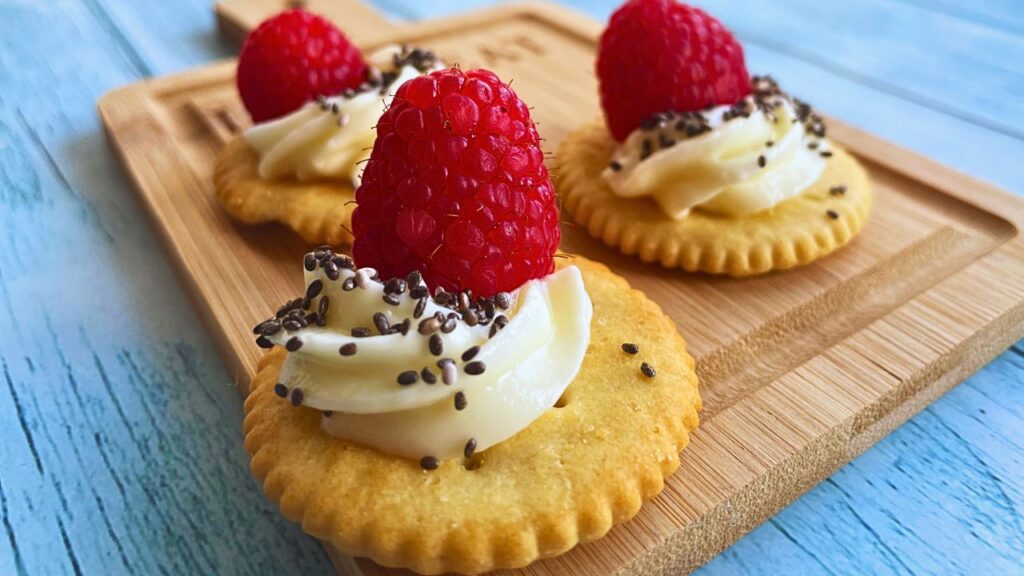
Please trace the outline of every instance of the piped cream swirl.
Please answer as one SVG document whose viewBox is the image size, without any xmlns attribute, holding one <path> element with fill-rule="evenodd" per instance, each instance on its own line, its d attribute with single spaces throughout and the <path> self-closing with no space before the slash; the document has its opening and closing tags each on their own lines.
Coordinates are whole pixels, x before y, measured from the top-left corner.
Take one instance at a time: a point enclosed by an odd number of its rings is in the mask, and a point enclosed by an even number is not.
<svg viewBox="0 0 1024 576">
<path fill-rule="evenodd" d="M 820 118 L 810 113 L 809 108 L 781 92 L 770 78 L 755 79 L 755 92 L 736 105 L 715 107 L 700 113 L 658 115 L 645 125 L 634 130 L 619 147 L 603 176 L 615 194 L 622 197 L 651 197 L 668 217 L 678 220 L 685 218 L 693 208 L 727 216 L 737 216 L 766 210 L 800 193 L 816 181 L 824 170 L 828 145 Z"/>
<path fill-rule="evenodd" d="M 321 426 L 329 434 L 392 454 L 417 460 L 427 455 L 443 459 L 461 456 L 471 438 L 479 452 L 514 435 L 553 406 L 581 367 L 590 338 L 591 305 L 577 267 L 569 266 L 542 279 L 530 281 L 510 296 L 507 309 L 496 308 L 492 316 L 482 309 L 464 308 L 461 313 L 425 295 L 425 285 L 406 285 L 399 294 L 397 283 L 381 284 L 372 268 L 350 269 L 346 258 L 323 252 L 305 277 L 309 290 L 304 309 L 298 300 L 279 317 L 262 324 L 259 330 L 267 340 L 290 350 L 279 377 L 290 399 L 325 412 Z M 331 271 L 323 265 L 335 258 Z M 476 321 L 463 320 L 472 313 Z"/>
</svg>

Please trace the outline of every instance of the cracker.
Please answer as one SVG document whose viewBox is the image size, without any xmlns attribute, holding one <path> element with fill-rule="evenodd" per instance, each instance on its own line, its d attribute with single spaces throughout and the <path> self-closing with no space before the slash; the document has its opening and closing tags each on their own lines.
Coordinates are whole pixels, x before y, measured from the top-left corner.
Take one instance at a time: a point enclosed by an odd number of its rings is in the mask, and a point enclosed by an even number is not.
<svg viewBox="0 0 1024 576">
<path fill-rule="evenodd" d="M 560 166 L 556 185 L 564 209 L 593 236 L 629 255 L 636 255 L 645 262 L 657 262 L 666 267 L 736 276 L 748 276 L 805 264 L 828 254 L 849 242 L 861 229 L 867 218 L 872 201 L 871 183 L 864 169 L 851 155 L 834 143 L 830 147 L 833 153 L 821 177 L 807 190 L 765 212 L 737 217 L 718 216 L 696 209 L 680 221 L 669 219 L 650 198 L 622 198 L 615 195 L 600 175 L 611 159 L 616 144 L 600 119 L 576 130 L 563 141 L 558 156 Z M 844 194 L 830 194 L 831 187 L 840 185 L 846 186 Z"/>
<path fill-rule="evenodd" d="M 329 542 L 349 555 L 369 557 L 386 566 L 409 568 L 425 574 L 445 572 L 477 573 L 494 569 L 521 567 L 539 558 L 561 554 L 579 543 L 602 537 L 613 525 L 635 516 L 643 501 L 661 492 L 666 477 L 678 468 L 680 452 L 687 446 L 701 406 L 693 360 L 670 319 L 655 304 L 602 265 L 577 257 L 572 263 L 579 266 L 594 307 L 590 345 L 580 372 L 557 404 L 517 435 L 467 460 L 448 460 L 435 471 L 423 471 L 417 462 L 394 457 L 325 435 L 319 427 L 320 413 L 307 407 L 294 408 L 272 392 L 286 353 L 278 347 L 263 357 L 245 405 L 245 446 L 252 456 L 251 467 L 268 497 L 277 502 L 286 517 L 301 523 L 306 532 Z M 654 379 L 641 374 L 641 362 L 648 362 L 658 371 Z M 631 356 L 620 349 L 623 342 L 638 343 L 640 352 Z"/>
<path fill-rule="evenodd" d="M 309 243 L 337 245 L 351 243 L 350 224 L 355 205 L 353 188 L 348 183 L 302 182 L 293 179 L 265 180 L 258 175 L 258 155 L 240 134 L 224 145 L 217 158 L 214 179 L 218 199 L 227 212 L 235 219 L 246 224 L 258 224 L 276 221 L 287 225 Z"/>
</svg>

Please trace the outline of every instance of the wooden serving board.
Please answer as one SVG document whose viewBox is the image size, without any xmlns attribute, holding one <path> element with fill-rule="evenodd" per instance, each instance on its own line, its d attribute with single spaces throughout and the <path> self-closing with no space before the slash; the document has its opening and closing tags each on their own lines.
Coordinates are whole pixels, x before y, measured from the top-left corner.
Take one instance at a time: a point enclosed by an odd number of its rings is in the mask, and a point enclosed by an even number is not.
<svg viewBox="0 0 1024 576">
<path fill-rule="evenodd" d="M 663 269 L 620 255 L 567 223 L 563 250 L 605 262 L 658 302 L 675 321 L 697 359 L 705 406 L 701 425 L 662 494 L 605 538 L 516 572 L 535 575 L 676 573 L 697 567 L 861 452 L 1024 335 L 1024 243 L 1018 233 L 1024 223 L 1024 203 L 1010 195 L 832 119 L 829 134 L 861 159 L 875 183 L 876 205 L 866 228 L 850 246 L 812 266 L 743 281 Z M 229 221 L 215 200 L 211 179 L 216 150 L 249 123 L 233 87 L 234 62 L 227 61 L 194 71 L 126 87 L 104 97 L 98 106 L 110 138 L 212 335 L 240 384 L 247 382 L 260 351 L 251 341 L 250 327 L 279 303 L 301 291 L 300 257 L 309 247 L 278 226 L 243 227 Z M 599 113 L 593 63 L 599 24 L 563 9 L 534 4 L 509 6 L 394 29 L 363 44 L 366 49 L 387 41 L 404 41 L 435 49 L 448 62 L 493 68 L 531 105 L 551 153 L 569 130 Z M 332 550 L 339 571 L 358 574 L 399 574 L 362 558 L 353 562 Z"/>
</svg>

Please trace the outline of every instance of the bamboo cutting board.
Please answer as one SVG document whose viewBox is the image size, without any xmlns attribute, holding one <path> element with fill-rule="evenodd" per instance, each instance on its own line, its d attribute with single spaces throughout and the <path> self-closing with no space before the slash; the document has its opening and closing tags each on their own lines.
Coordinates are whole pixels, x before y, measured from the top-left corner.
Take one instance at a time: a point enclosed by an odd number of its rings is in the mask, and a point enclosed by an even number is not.
<svg viewBox="0 0 1024 576">
<path fill-rule="evenodd" d="M 677 324 L 696 356 L 705 405 L 701 425 L 664 492 L 605 538 L 511 574 L 672 574 L 699 566 L 862 451 L 1024 335 L 1024 242 L 1017 233 L 1024 224 L 1024 201 L 832 119 L 829 134 L 861 159 L 875 183 L 876 203 L 868 224 L 853 244 L 822 261 L 788 272 L 740 281 L 671 271 L 624 256 L 566 224 L 562 249 L 604 262 L 659 303 Z M 283 227 L 238 227 L 225 216 L 214 197 L 211 180 L 215 151 L 249 122 L 234 89 L 233 60 L 190 72 L 126 87 L 106 95 L 98 105 L 106 130 L 217 345 L 240 383 L 247 382 L 260 351 L 251 343 L 250 327 L 282 301 L 302 291 L 299 261 L 308 247 Z M 563 9 L 534 4 L 503 7 L 394 29 L 362 44 L 366 48 L 395 40 L 433 48 L 448 62 L 494 69 L 531 105 L 550 152 L 568 131 L 599 113 L 593 63 L 599 24 Z M 363 559 L 352 561 L 331 550 L 340 572 L 355 574 L 400 574 Z"/>
</svg>

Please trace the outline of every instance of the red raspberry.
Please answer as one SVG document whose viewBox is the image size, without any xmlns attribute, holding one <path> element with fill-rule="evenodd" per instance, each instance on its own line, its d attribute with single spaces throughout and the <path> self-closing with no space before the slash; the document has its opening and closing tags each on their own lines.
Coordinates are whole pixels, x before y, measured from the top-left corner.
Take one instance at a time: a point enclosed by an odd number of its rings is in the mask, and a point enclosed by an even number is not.
<svg viewBox="0 0 1024 576">
<path fill-rule="evenodd" d="M 597 63 L 602 102 L 608 126 L 613 136 L 621 141 L 644 120 L 658 113 L 696 111 L 712 105 L 733 104 L 751 92 L 751 82 L 745 66 L 742 47 L 720 22 L 700 9 L 670 0 L 630 0 L 615 12 L 601 38 Z"/>
<path fill-rule="evenodd" d="M 471 289 L 475 296 L 484 297 L 515 289 L 528 280 L 548 275 L 554 268 L 553 255 L 560 241 L 558 211 L 552 186 L 528 107 L 492 71 L 448 69 L 413 79 L 400 86 L 392 103 L 377 124 L 377 137 L 356 196 L 358 206 L 353 215 L 354 255 L 359 265 L 375 267 L 384 278 L 402 276 L 419 269 L 430 286 L 454 290 Z"/>
<path fill-rule="evenodd" d="M 255 122 L 261 122 L 279 117 L 295 110 L 319 95 L 332 96 L 348 88 L 356 88 L 366 80 L 367 65 L 359 49 L 352 45 L 340 30 L 324 18 L 299 9 L 293 9 L 281 13 L 265 21 L 247 37 L 240 54 L 237 73 L 237 86 L 244 104 Z"/>
</svg>

